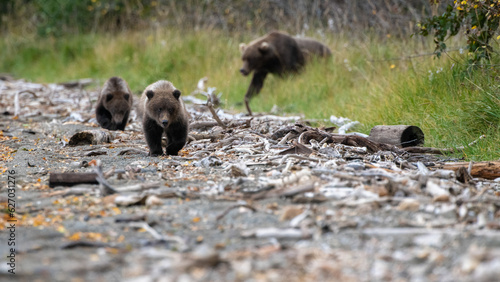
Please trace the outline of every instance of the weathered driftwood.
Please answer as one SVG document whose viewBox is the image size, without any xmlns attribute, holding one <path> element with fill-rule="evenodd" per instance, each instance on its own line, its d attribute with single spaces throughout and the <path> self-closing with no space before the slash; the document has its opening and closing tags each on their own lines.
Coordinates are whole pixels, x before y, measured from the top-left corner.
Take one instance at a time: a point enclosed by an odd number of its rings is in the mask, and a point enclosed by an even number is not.
<svg viewBox="0 0 500 282">
<path fill-rule="evenodd" d="M 214 108 L 213 107 L 210 97 L 208 97 L 208 100 L 206 105 L 212 114 L 215 120 L 217 121 L 218 125 L 225 129 L 226 128 L 227 128 L 226 124 L 219 118 Z"/>
<path fill-rule="evenodd" d="M 279 228 L 270 227 L 268 228 L 262 228 L 251 230 L 245 230 L 240 233 L 240 236 L 244 238 L 266 238 L 287 239 L 306 239 L 312 237 L 312 232 L 309 230 L 304 230 L 292 228 L 279 229 Z"/>
<path fill-rule="evenodd" d="M 197 121 L 195 122 L 190 123 L 189 128 L 191 130 L 205 130 L 207 129 L 215 126 L 219 124 L 215 121 Z"/>
<path fill-rule="evenodd" d="M 201 134 L 191 133 L 188 135 L 194 139 L 194 140 L 198 140 L 209 139 L 213 142 L 224 139 L 224 134 Z"/>
<path fill-rule="evenodd" d="M 366 147 L 370 153 L 381 151 L 392 151 L 398 153 L 402 153 L 401 149 L 393 145 L 376 142 L 364 137 L 356 135 L 332 134 L 319 129 L 300 124 L 296 124 L 292 127 L 287 127 L 274 133 L 271 138 L 275 138 L 287 135 L 288 133 L 292 133 L 294 135 L 300 135 L 299 143 L 308 144 L 310 140 L 315 140 L 319 142 L 334 143 L 358 147 Z"/>
<path fill-rule="evenodd" d="M 90 131 L 85 131 L 79 132 L 75 134 L 71 137 L 69 141 L 69 145 L 73 146 L 82 145 L 88 145 L 90 144 L 95 145 L 105 143 L 110 143 L 113 138 L 112 134 L 105 130 L 88 130 Z"/>
<path fill-rule="evenodd" d="M 367 138 L 361 136 L 353 135 L 332 135 L 330 139 L 335 143 L 357 147 L 366 147 L 371 154 L 378 151 L 391 151 L 397 153 L 402 153 L 401 149 L 393 145 L 389 144 L 380 143 L 372 141 Z"/>
<path fill-rule="evenodd" d="M 314 151 L 303 145 L 299 143 L 294 140 L 292 143 L 293 145 L 291 148 L 284 150 L 278 153 L 278 155 L 297 154 L 309 155 Z"/>
<path fill-rule="evenodd" d="M 407 147 L 401 149 L 409 153 L 418 154 L 438 154 L 443 155 L 449 153 L 453 153 L 457 151 L 452 148 L 442 148 L 424 147 Z"/>
<path fill-rule="evenodd" d="M 406 125 L 377 125 L 372 128 L 370 132 L 369 139 L 376 142 L 394 145 L 402 147 L 409 147 L 418 146 L 424 144 L 424 134 L 420 128 L 416 126 Z"/>
<path fill-rule="evenodd" d="M 49 178 L 49 187 L 62 186 L 71 186 L 79 184 L 98 184 L 97 177 L 97 173 L 79 173 L 69 172 L 67 173 L 50 173 Z"/>
<path fill-rule="evenodd" d="M 481 162 L 473 163 L 471 168 L 470 175 L 473 177 L 478 177 L 488 179 L 495 179 L 500 177 L 500 161 L 485 161 Z M 438 167 L 444 169 L 457 171 L 462 168 L 468 168 L 470 163 L 468 162 L 457 162 L 453 163 L 446 163 Z"/>
<path fill-rule="evenodd" d="M 246 204 L 237 204 L 229 207 L 216 217 L 216 221 L 218 221 L 224 217 L 226 215 L 232 210 L 236 208 L 240 208 L 243 207 L 248 209 L 252 211 L 253 212 L 257 212 L 257 209 L 254 207 L 250 205 L 245 203 Z"/>
</svg>

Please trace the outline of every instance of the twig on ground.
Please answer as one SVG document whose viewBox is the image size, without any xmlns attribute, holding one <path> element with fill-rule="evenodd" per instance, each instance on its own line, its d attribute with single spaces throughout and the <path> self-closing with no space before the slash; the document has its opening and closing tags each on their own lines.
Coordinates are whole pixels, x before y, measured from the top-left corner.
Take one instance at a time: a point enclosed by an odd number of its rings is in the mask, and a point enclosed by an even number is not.
<svg viewBox="0 0 500 282">
<path fill-rule="evenodd" d="M 247 208 L 255 212 L 257 211 L 257 209 L 250 205 L 245 203 L 246 204 L 237 204 L 229 207 L 219 215 L 216 217 L 216 221 L 218 221 L 228 214 L 233 209 L 242 207 Z"/>
</svg>

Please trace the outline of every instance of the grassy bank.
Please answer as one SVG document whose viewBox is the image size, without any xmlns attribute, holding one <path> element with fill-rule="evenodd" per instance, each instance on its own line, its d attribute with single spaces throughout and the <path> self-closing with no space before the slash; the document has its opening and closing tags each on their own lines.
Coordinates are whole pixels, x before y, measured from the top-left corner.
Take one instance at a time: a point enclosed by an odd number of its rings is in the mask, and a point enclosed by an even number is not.
<svg viewBox="0 0 500 282">
<path fill-rule="evenodd" d="M 386 60 L 432 51 L 432 46 L 415 39 L 402 40 L 388 37 L 383 39 L 366 37 L 351 38 L 329 35 L 323 38 L 316 34 L 310 34 L 327 44 L 333 50 L 333 57 L 328 63 L 318 62 L 311 65 L 300 75 L 280 79 L 272 76 L 268 78 L 261 94 L 252 100 L 252 109 L 257 112 L 268 112 L 276 104 L 286 113 L 303 113 L 309 119 L 327 119 L 331 115 L 347 117 L 362 123 L 356 130 L 367 133 L 372 126 L 378 124 L 410 124 L 420 126 L 426 135 L 426 146 L 441 147 L 454 147 L 466 145 L 485 133 L 487 137 L 457 155 L 472 160 L 491 160 L 500 158 L 500 98 L 498 86 L 498 69 L 478 70 L 470 76 L 465 75 L 464 58 L 457 52 L 438 60 L 428 56 L 402 60 Z M 229 35 L 212 30 L 202 30 L 195 32 L 170 31 L 159 29 L 145 32 L 130 32 L 116 35 L 106 34 L 92 34 L 75 37 L 49 38 L 5 36 L 0 40 L 0 72 L 5 72 L 37 82 L 58 82 L 87 77 L 104 80 L 111 76 L 118 75 L 126 79 L 135 93 L 139 93 L 149 84 L 159 79 L 168 79 L 186 94 L 195 89 L 197 81 L 206 75 L 209 79 L 208 85 L 223 93 L 224 108 L 243 111 L 242 100 L 251 78 L 241 76 L 238 71 L 241 65 L 238 43 L 250 41 L 254 36 L 247 34 Z"/>
</svg>

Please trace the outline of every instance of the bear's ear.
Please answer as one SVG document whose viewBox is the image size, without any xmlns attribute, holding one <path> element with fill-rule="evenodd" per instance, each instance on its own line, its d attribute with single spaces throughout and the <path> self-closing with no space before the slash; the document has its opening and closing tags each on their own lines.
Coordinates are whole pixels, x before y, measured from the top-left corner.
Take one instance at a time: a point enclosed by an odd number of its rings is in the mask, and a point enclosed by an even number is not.
<svg viewBox="0 0 500 282">
<path fill-rule="evenodd" d="M 173 91 L 173 94 L 176 99 L 180 99 L 179 98 L 181 94 L 181 91 L 177 89 Z"/>
<path fill-rule="evenodd" d="M 152 90 L 148 90 L 146 93 L 146 95 L 148 99 L 152 99 L 153 95 L 154 97 L 154 92 Z"/>
<path fill-rule="evenodd" d="M 110 94 L 106 94 L 106 101 L 108 102 L 113 98 L 113 94 L 109 93 Z"/>
<path fill-rule="evenodd" d="M 246 51 L 247 45 L 244 43 L 240 43 L 239 45 L 239 49 L 241 53 L 244 53 L 245 49 Z"/>
<path fill-rule="evenodd" d="M 264 43 L 263 41 L 259 47 L 259 51 L 263 53 L 267 52 L 269 49 L 269 43 L 264 41 Z"/>
</svg>

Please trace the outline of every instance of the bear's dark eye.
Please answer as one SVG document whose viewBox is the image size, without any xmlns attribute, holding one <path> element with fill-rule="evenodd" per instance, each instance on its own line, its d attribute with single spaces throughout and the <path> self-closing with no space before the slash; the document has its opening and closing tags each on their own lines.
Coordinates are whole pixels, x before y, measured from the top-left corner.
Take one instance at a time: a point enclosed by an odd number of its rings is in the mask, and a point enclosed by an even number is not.
<svg viewBox="0 0 500 282">
<path fill-rule="evenodd" d="M 107 94 L 106 97 L 106 101 L 110 101 L 113 97 L 113 94 L 109 93 L 111 94 Z"/>
<path fill-rule="evenodd" d="M 124 96 L 125 100 L 127 100 L 128 102 L 129 98 L 130 95 L 129 94 L 125 94 Z"/>
<path fill-rule="evenodd" d="M 159 113 L 163 112 L 162 111 L 162 108 L 158 108 L 157 111 Z"/>
</svg>

